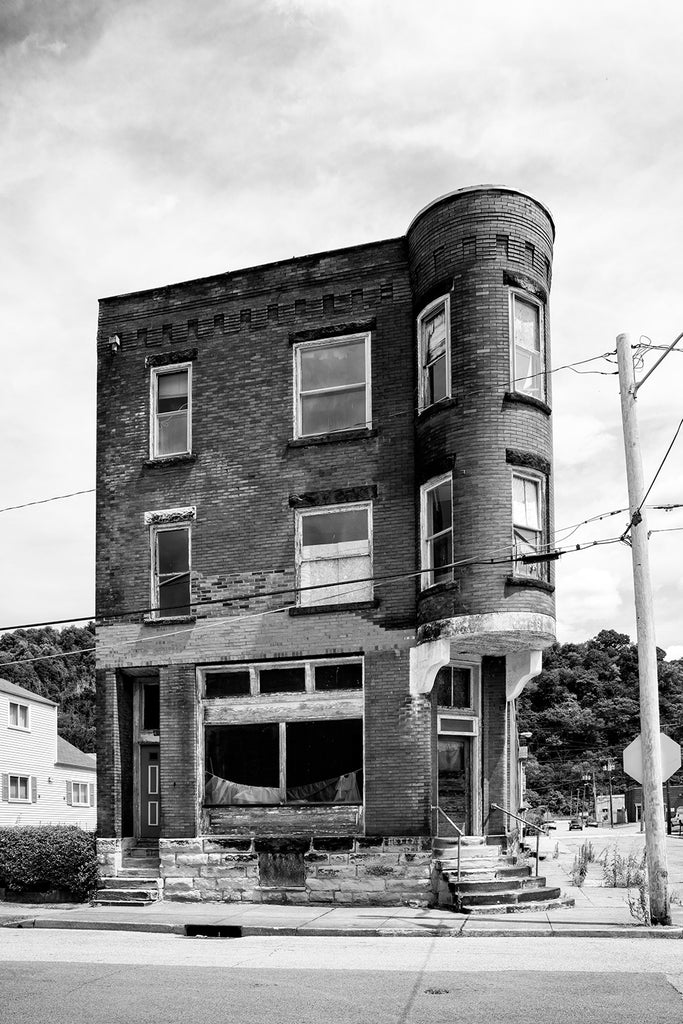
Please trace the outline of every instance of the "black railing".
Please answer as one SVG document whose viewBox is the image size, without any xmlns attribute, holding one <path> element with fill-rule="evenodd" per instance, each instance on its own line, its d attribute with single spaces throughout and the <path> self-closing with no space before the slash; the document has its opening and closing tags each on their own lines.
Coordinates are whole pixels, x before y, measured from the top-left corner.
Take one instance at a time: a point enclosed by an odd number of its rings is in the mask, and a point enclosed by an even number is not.
<svg viewBox="0 0 683 1024">
<path fill-rule="evenodd" d="M 535 873 L 536 877 L 538 876 L 539 864 L 539 850 L 540 834 L 549 835 L 548 829 L 543 826 L 537 825 L 499 805 L 493 803 L 489 806 L 493 809 L 498 810 L 520 822 L 528 828 L 536 831 L 536 843 L 535 862 L 536 860 Z"/>
</svg>

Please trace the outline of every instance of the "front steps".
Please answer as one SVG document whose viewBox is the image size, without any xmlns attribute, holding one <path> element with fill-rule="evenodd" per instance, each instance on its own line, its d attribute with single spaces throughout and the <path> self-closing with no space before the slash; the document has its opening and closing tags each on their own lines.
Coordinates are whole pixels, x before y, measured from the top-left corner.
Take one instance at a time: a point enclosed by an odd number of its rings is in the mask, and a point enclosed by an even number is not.
<svg viewBox="0 0 683 1024">
<path fill-rule="evenodd" d="M 92 905 L 121 906 L 146 906 L 163 898 L 163 887 L 159 874 L 159 855 L 158 842 L 140 841 L 137 845 L 127 850 L 122 860 L 122 865 L 116 877 L 104 878 L 101 887 L 92 901 Z"/>
<path fill-rule="evenodd" d="M 500 846 L 486 844 L 486 837 L 469 837 L 463 837 L 461 844 L 460 877 L 458 881 L 457 842 L 452 839 L 435 838 L 433 864 L 438 876 L 438 903 L 440 907 L 467 914 L 513 913 L 544 910 L 573 905 L 575 900 L 562 897 L 559 887 L 547 886 L 545 877 L 532 877 L 532 869 L 526 863 L 518 863 L 518 858 L 502 854 Z"/>
</svg>

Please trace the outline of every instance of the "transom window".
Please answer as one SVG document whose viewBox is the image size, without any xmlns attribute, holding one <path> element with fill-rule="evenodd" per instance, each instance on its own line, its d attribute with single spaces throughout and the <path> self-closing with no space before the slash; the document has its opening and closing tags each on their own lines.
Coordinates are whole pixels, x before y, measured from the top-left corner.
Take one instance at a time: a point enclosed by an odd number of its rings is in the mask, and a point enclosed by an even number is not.
<svg viewBox="0 0 683 1024">
<path fill-rule="evenodd" d="M 20 802 L 31 802 L 31 781 L 30 776 L 16 775 L 9 775 L 9 800 Z"/>
<path fill-rule="evenodd" d="M 29 706 L 26 704 L 9 701 L 9 727 L 28 731 L 30 727 Z"/>
<path fill-rule="evenodd" d="M 541 305 L 526 296 L 511 291 L 510 299 L 512 390 L 540 400 L 545 400 L 546 396 L 542 312 Z"/>
<path fill-rule="evenodd" d="M 191 449 L 191 363 L 151 369 L 151 457 L 156 458 L 189 453 Z"/>
<path fill-rule="evenodd" d="M 370 334 L 362 334 L 300 343 L 295 348 L 295 437 L 303 437 L 371 426 L 370 349 Z"/>
<path fill-rule="evenodd" d="M 538 554 L 544 552 L 545 494 L 544 482 L 541 477 L 513 472 L 512 481 L 513 532 L 513 552 L 516 560 L 514 570 L 516 574 L 547 580 L 548 572 L 548 562 L 522 562 L 521 556 Z"/>
<path fill-rule="evenodd" d="M 156 616 L 161 617 L 190 615 L 190 530 L 188 526 L 175 526 L 169 527 L 152 527 L 152 549 L 153 567 L 152 598 Z"/>
<path fill-rule="evenodd" d="M 431 303 L 418 317 L 418 338 L 420 383 L 419 408 L 424 409 L 450 396 L 451 392 L 450 347 L 450 296 L 444 296 Z"/>
<path fill-rule="evenodd" d="M 422 589 L 440 582 L 453 580 L 453 540 L 452 478 L 450 474 L 421 487 L 422 577 Z"/>
<path fill-rule="evenodd" d="M 373 595 L 372 570 L 371 504 L 363 503 L 296 511 L 296 548 L 298 603 L 302 607 L 318 605 L 348 603 L 371 600 Z"/>
<path fill-rule="evenodd" d="M 303 693 L 323 692 L 337 690 L 361 690 L 363 686 L 363 663 L 361 659 L 346 659 L 285 663 L 271 663 L 208 668 L 202 670 L 206 698 L 232 698 L 296 692 Z"/>
<path fill-rule="evenodd" d="M 453 665 L 448 665 L 443 667 L 438 671 L 435 682 L 436 700 L 438 706 L 443 707 L 463 709 L 472 709 L 473 703 L 472 668 Z"/>
</svg>

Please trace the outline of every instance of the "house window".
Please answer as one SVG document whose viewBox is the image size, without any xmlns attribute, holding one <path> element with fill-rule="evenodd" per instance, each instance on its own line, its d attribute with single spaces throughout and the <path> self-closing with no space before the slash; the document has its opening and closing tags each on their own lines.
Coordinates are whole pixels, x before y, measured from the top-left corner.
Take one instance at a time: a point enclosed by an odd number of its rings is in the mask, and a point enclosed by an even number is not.
<svg viewBox="0 0 683 1024">
<path fill-rule="evenodd" d="M 371 426 L 370 349 L 370 334 L 363 334 L 301 343 L 295 347 L 295 437 L 305 437 L 352 429 L 365 428 Z"/>
<path fill-rule="evenodd" d="M 419 371 L 420 384 L 419 405 L 421 411 L 451 395 L 450 345 L 450 297 L 444 296 L 431 303 L 420 315 L 418 319 Z"/>
<path fill-rule="evenodd" d="M 330 507 L 296 512 L 296 548 L 298 605 L 305 607 L 319 605 L 360 602 L 371 600 L 373 595 L 372 572 L 371 504 L 365 503 Z"/>
<path fill-rule="evenodd" d="M 9 726 L 20 730 L 29 731 L 30 727 L 29 706 L 26 704 L 15 702 L 9 702 Z"/>
<path fill-rule="evenodd" d="M 448 665 L 440 668 L 435 679 L 436 702 L 439 707 L 469 709 L 473 707 L 472 668 L 452 665 Z"/>
<path fill-rule="evenodd" d="M 548 562 L 522 562 L 521 556 L 538 554 L 544 552 L 545 494 L 544 482 L 541 477 L 513 472 L 512 481 L 513 532 L 513 554 L 515 561 L 514 574 L 546 580 L 548 576 Z"/>
<path fill-rule="evenodd" d="M 173 526 L 164 528 L 156 527 L 152 529 L 153 561 L 153 592 L 152 597 L 155 615 L 159 617 L 176 616 L 185 616 L 190 614 L 190 531 L 188 526 Z"/>
<path fill-rule="evenodd" d="M 89 806 L 90 801 L 89 796 L 89 785 L 86 783 L 72 782 L 71 786 L 72 804 L 76 806 Z"/>
<path fill-rule="evenodd" d="M 422 562 L 422 587 L 425 588 L 437 583 L 452 580 L 453 542 L 452 478 L 450 474 L 424 486 L 421 490 Z"/>
<path fill-rule="evenodd" d="M 544 401 L 546 397 L 543 333 L 543 321 L 541 305 L 526 296 L 511 291 L 510 298 L 510 315 L 512 390 L 518 393 Z"/>
<path fill-rule="evenodd" d="M 24 802 L 31 802 L 31 777 L 20 775 L 9 775 L 9 801 Z"/>
<path fill-rule="evenodd" d="M 363 771 L 363 719 L 337 720 L 278 721 L 232 725 L 207 726 L 205 732 L 206 768 L 205 801 L 207 805 L 242 805 L 362 803 Z"/>
<path fill-rule="evenodd" d="M 153 368 L 151 374 L 151 458 L 159 458 L 191 452 L 191 364 L 176 364 L 169 367 Z"/>
</svg>

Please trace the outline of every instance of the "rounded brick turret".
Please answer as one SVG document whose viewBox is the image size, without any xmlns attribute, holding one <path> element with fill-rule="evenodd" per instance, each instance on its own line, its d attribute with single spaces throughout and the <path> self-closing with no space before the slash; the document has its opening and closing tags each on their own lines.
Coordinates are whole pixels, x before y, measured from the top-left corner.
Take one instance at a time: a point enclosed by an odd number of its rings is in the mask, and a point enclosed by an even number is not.
<svg viewBox="0 0 683 1024">
<path fill-rule="evenodd" d="M 552 538 L 552 455 L 548 309 L 554 227 L 549 211 L 537 200 L 511 189 L 489 185 L 459 190 L 432 202 L 415 217 L 406 233 L 418 334 L 418 380 L 416 412 L 416 482 L 423 526 L 418 614 L 419 640 L 450 636 L 454 650 L 503 654 L 548 645 L 554 638 L 554 574 L 552 562 L 543 559 Z M 452 524 L 452 549 L 450 545 L 449 517 Z"/>
</svg>

